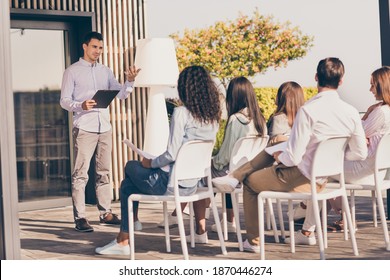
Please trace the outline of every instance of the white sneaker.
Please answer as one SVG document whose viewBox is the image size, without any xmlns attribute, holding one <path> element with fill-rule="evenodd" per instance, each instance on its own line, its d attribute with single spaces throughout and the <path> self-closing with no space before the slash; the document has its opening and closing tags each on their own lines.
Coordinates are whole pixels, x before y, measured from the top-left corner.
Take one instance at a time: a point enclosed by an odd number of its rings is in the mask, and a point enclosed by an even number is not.
<svg viewBox="0 0 390 280">
<path fill-rule="evenodd" d="M 260 253 L 260 246 L 258 245 L 253 245 L 249 243 L 248 239 L 246 239 L 243 244 L 243 247 L 244 251 L 255 253 Z"/>
<path fill-rule="evenodd" d="M 170 229 L 173 228 L 174 228 L 178 226 L 177 217 L 178 216 L 172 216 L 172 214 L 169 214 L 168 217 L 168 224 Z M 162 220 L 159 224 L 158 222 L 158 227 L 160 228 L 164 228 L 164 220 Z"/>
<path fill-rule="evenodd" d="M 229 175 L 225 175 L 227 176 L 213 178 L 212 181 L 213 185 L 219 190 L 222 192 L 231 192 L 239 185 L 239 181 L 235 178 Z"/>
<path fill-rule="evenodd" d="M 97 254 L 106 255 L 130 255 L 130 248 L 128 245 L 124 246 L 117 243 L 116 239 L 111 242 L 103 247 L 98 247 L 94 250 Z"/>
<path fill-rule="evenodd" d="M 141 231 L 142 229 L 142 223 L 138 220 L 134 222 L 134 231 Z"/>
<path fill-rule="evenodd" d="M 228 233 L 236 233 L 236 229 L 237 231 L 235 224 L 232 222 L 228 222 L 227 220 L 227 229 Z M 216 224 L 214 224 L 211 226 L 211 230 L 214 232 L 217 232 L 217 228 Z M 221 220 L 221 226 L 223 232 L 223 223 Z"/>
<path fill-rule="evenodd" d="M 199 235 L 195 233 L 194 236 L 194 240 L 196 244 L 206 244 L 208 243 L 208 239 L 207 232 L 204 233 L 200 235 Z M 191 238 L 189 234 L 187 237 L 186 235 L 186 239 L 187 243 L 191 243 Z"/>
<path fill-rule="evenodd" d="M 295 240 L 295 244 L 298 245 L 316 245 L 316 239 L 313 231 L 309 236 L 304 235 L 300 230 L 294 233 Z M 285 241 L 285 243 L 289 244 L 291 243 L 291 239 L 290 238 L 286 238 Z"/>
</svg>

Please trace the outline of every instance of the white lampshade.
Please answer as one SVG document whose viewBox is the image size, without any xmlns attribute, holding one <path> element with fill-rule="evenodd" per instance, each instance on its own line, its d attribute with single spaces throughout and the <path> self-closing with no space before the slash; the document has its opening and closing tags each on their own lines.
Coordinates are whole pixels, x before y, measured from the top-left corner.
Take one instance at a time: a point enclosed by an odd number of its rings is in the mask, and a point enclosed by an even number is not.
<svg viewBox="0 0 390 280">
<path fill-rule="evenodd" d="M 173 40 L 170 38 L 151 38 L 145 39 L 138 40 L 136 51 L 135 66 L 141 70 L 136 77 L 134 86 L 140 87 L 163 86 L 175 86 L 177 83 L 179 72 L 175 49 Z"/>
</svg>

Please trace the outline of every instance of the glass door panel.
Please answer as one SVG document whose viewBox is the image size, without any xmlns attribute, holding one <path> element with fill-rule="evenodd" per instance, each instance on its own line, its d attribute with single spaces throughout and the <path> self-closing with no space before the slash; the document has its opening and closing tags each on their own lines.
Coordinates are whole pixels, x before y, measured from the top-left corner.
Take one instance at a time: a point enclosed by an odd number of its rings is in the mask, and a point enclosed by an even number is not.
<svg viewBox="0 0 390 280">
<path fill-rule="evenodd" d="M 65 68 L 64 37 L 64 30 L 56 30 L 11 29 L 12 76 L 15 110 L 16 147 L 19 197 L 19 202 L 26 202 L 71 197 L 69 126 L 67 112 L 61 108 L 59 104 L 61 87 L 62 74 Z"/>
</svg>

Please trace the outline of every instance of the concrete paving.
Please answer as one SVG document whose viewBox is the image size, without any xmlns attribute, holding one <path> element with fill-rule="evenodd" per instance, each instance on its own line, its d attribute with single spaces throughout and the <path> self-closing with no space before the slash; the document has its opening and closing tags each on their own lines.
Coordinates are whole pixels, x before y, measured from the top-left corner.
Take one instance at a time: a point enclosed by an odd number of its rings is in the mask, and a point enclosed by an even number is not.
<svg viewBox="0 0 390 280">
<path fill-rule="evenodd" d="M 87 216 L 95 230 L 91 233 L 82 233 L 75 231 L 72 215 L 72 207 L 66 207 L 35 211 L 20 212 L 20 221 L 21 252 L 23 260 L 127 260 L 128 256 L 103 256 L 95 254 L 94 249 L 107 243 L 114 239 L 119 230 L 119 226 L 103 226 L 99 224 L 97 206 L 87 205 Z M 357 198 L 357 241 L 360 255 L 354 257 L 350 241 L 344 241 L 342 233 L 328 233 L 329 246 L 326 250 L 326 258 L 336 260 L 390 260 L 390 252 L 385 250 L 383 234 L 381 225 L 374 229 L 372 222 L 371 206 L 370 197 L 361 196 Z M 171 230 L 171 240 L 172 252 L 167 253 L 165 247 L 164 230 L 157 227 L 157 223 L 162 220 L 162 203 L 141 203 L 140 208 L 140 219 L 143 225 L 143 230 L 136 233 L 135 238 L 136 245 L 135 250 L 137 260 L 175 260 L 183 258 L 180 244 L 179 235 L 177 228 Z M 217 234 L 209 231 L 209 244 L 196 245 L 196 248 L 189 248 L 190 260 L 259 260 L 259 255 L 254 253 L 240 252 L 235 234 L 229 234 L 229 240 L 225 242 L 228 254 L 222 256 Z M 318 246 L 296 246 L 296 253 L 291 253 L 289 245 L 282 243 L 275 243 L 272 231 L 266 231 L 266 258 L 272 260 L 306 260 L 319 259 L 319 251 Z M 115 202 L 113 206 L 114 213 L 120 214 L 119 203 Z M 329 222 L 339 219 L 338 215 L 329 215 Z M 208 229 L 214 223 L 211 217 L 207 222 Z M 242 207 L 240 213 L 243 228 L 244 228 Z M 184 221 L 188 226 L 188 218 Z M 219 195 L 217 201 L 220 207 Z M 245 238 L 245 228 L 243 234 Z"/>
</svg>

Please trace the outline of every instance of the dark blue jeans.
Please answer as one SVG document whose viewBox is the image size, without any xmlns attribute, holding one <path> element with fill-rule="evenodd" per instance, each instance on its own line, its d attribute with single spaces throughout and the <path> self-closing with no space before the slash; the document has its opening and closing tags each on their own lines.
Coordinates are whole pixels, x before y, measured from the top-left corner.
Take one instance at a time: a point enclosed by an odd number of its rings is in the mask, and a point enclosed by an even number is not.
<svg viewBox="0 0 390 280">
<path fill-rule="evenodd" d="M 169 177 L 169 173 L 163 171 L 159 168 L 154 169 L 144 168 L 139 161 L 128 161 L 125 167 L 125 177 L 121 184 L 120 190 L 121 212 L 121 231 L 125 232 L 129 232 L 128 223 L 129 218 L 128 215 L 128 197 L 132 194 L 140 194 L 161 195 L 165 193 L 167 188 Z M 133 202 L 133 207 L 134 213 L 137 213 L 138 207 L 139 202 Z"/>
</svg>

